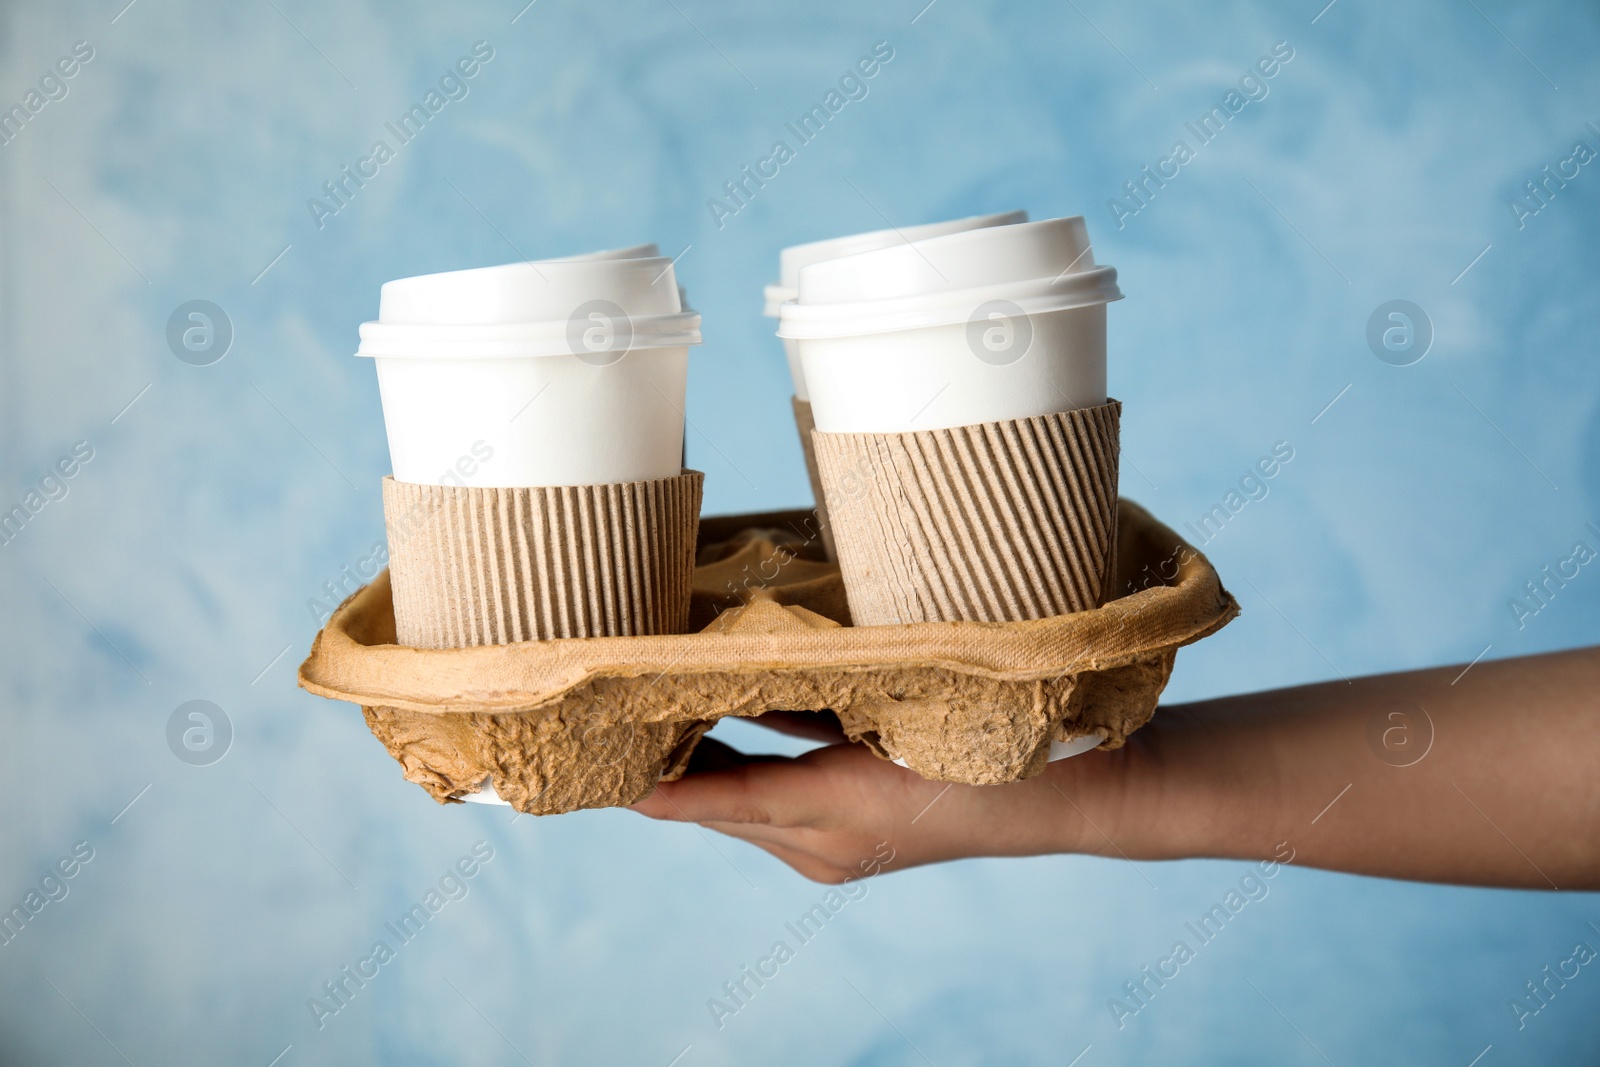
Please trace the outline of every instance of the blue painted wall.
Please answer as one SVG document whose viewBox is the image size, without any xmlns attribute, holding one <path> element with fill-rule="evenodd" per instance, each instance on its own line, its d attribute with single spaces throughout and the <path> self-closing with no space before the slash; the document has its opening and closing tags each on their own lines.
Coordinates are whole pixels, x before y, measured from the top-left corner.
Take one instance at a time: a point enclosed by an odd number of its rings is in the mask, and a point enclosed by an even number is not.
<svg viewBox="0 0 1600 1067">
<path fill-rule="evenodd" d="M 1586 970 L 1520 1030 L 1506 1002 L 1581 939 L 1600 946 L 1600 899 L 1393 884 L 1290 869 L 1121 1030 L 1105 1004 L 1247 872 L 1243 863 L 1130 864 L 1068 857 L 964 863 L 877 880 L 720 1030 L 705 1004 L 822 892 L 747 846 L 613 811 L 542 820 L 434 804 L 404 781 L 352 709 L 297 692 L 292 677 L 317 625 L 307 603 L 379 543 L 386 451 L 372 366 L 351 356 L 386 278 L 658 240 L 706 321 L 691 373 L 689 455 L 717 512 L 785 506 L 807 499 L 779 346 L 758 306 L 784 244 L 1022 206 L 1038 217 L 1082 213 L 1129 297 L 1111 309 L 1112 392 L 1125 402 L 1123 490 L 1175 525 L 1197 520 L 1279 441 L 1295 458 L 1205 546 L 1246 611 L 1227 631 L 1183 653 L 1169 693 L 1177 699 L 1594 643 L 1600 635 L 1600 574 L 1586 571 L 1532 615 L 1509 602 L 1600 519 L 1600 367 L 1595 360 L 1600 162 L 1571 162 L 1577 142 L 1600 151 L 1600 19 L 1592 5 L 1463 2 L 1287 4 L 816 3 L 779 9 L 705 2 L 392 4 L 110 2 L 0 8 L 0 107 L 39 105 L 0 153 L 0 502 L 49 501 L 0 551 L 2 905 L 18 902 L 80 841 L 93 855 L 0 953 L 0 1058 L 19 1063 L 639 1062 L 1068 1063 L 1210 1062 L 1469 1063 L 1584 1062 L 1600 1055 L 1600 974 Z M 305 1004 L 481 840 L 494 854 L 452 903 L 319 1030 Z M 338 213 L 317 219 L 306 204 L 481 40 L 494 54 Z M 707 206 L 879 41 L 894 58 L 736 214 Z M 174 759 L 164 732 L 175 707 L 195 698 L 224 707 L 234 734 L 225 760 L 199 768 Z M 235 337 L 220 363 L 191 367 L 168 350 L 167 318 L 195 298 L 224 308 Z M 1368 318 L 1394 298 L 1422 307 L 1433 337 L 1421 361 L 1394 367 L 1368 348 Z M 1193 156 L 1148 199 L 1123 192 L 1183 139 Z M 1206 144 L 1186 127 L 1237 90 L 1248 103 Z M 1270 79 L 1239 83 L 1275 47 L 1293 52 Z M 733 743 L 783 745 L 731 725 Z"/>
</svg>

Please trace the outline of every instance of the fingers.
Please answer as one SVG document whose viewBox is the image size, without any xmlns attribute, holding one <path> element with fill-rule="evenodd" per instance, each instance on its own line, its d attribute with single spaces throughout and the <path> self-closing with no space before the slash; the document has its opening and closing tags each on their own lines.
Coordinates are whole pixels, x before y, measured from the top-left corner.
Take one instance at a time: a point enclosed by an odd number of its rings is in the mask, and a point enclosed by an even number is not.
<svg viewBox="0 0 1600 1067">
<path fill-rule="evenodd" d="M 945 787 L 925 782 L 857 745 L 843 744 L 816 749 L 796 759 L 735 766 L 712 772 L 691 775 L 675 783 L 666 783 L 635 808 L 644 814 L 675 821 L 689 821 L 760 847 L 814 881 L 833 885 L 862 875 L 864 861 L 873 858 L 887 840 L 892 824 L 904 824 L 928 802 L 920 793 Z"/>
<path fill-rule="evenodd" d="M 707 737 L 700 740 L 694 749 L 684 775 L 678 782 L 701 779 L 715 774 L 752 764 L 782 761 L 784 757 L 747 755 L 715 739 Z M 652 818 L 673 821 L 697 821 L 689 816 L 676 800 L 673 790 L 677 782 L 661 782 L 649 796 L 629 807 Z"/>
<path fill-rule="evenodd" d="M 824 829 L 872 818 L 890 818 L 902 808 L 909 817 L 942 788 L 876 756 L 862 746 L 846 743 L 821 747 L 794 758 L 744 756 L 715 742 L 701 742 L 714 745 L 705 759 L 706 771 L 689 774 L 673 783 L 661 783 L 650 797 L 633 806 L 642 813 L 656 818 L 703 822 L 715 821 L 789 827 L 805 825 Z"/>
<path fill-rule="evenodd" d="M 659 784 L 653 794 L 634 808 L 652 817 L 695 822 L 721 822 L 787 826 L 809 823 L 816 817 L 819 775 L 798 761 L 776 757 L 687 776 L 675 782 Z"/>
<path fill-rule="evenodd" d="M 821 747 L 796 758 L 748 757 L 715 742 L 701 742 L 712 745 L 704 765 L 719 768 L 690 774 L 673 783 L 661 783 L 650 797 L 634 806 L 637 811 L 655 818 L 699 822 L 719 822 L 786 827 L 807 826 L 826 829 L 861 817 L 864 808 L 878 808 L 886 793 L 898 793 L 906 776 L 919 785 L 926 784 L 902 769 L 879 759 L 861 746 L 845 743 Z"/>
<path fill-rule="evenodd" d="M 870 870 L 874 857 L 886 842 L 871 835 L 848 830 L 827 831 L 803 827 L 788 828 L 737 823 L 707 822 L 700 825 L 729 837 L 754 845 L 775 856 L 812 880 L 834 884 L 866 876 L 881 869 L 881 858 L 877 869 Z"/>
<path fill-rule="evenodd" d="M 719 833 L 755 844 L 780 846 L 791 851 L 805 853 L 822 860 L 832 860 L 829 847 L 835 835 L 827 831 L 820 831 L 805 827 L 785 827 L 760 824 L 708 820 L 699 824 Z"/>
<path fill-rule="evenodd" d="M 702 826 L 761 848 L 810 880 L 826 884 L 839 884 L 849 879 L 852 873 L 827 859 L 796 845 L 799 835 L 817 833 L 803 828 L 784 828 L 761 823 L 700 820 Z M 644 800 L 632 806 L 633 810 L 654 818 L 672 821 L 691 821 L 681 806 L 658 786 L 657 790 Z"/>
<path fill-rule="evenodd" d="M 785 758 L 780 756 L 766 755 L 748 755 L 713 738 L 706 737 L 701 739 L 693 751 L 685 773 L 691 775 L 718 771 L 754 763 L 773 762 Z"/>
<path fill-rule="evenodd" d="M 706 742 L 706 755 L 695 760 L 696 771 L 673 783 L 661 783 L 651 796 L 633 806 L 640 813 L 659 819 L 693 822 L 760 847 L 808 878 L 829 884 L 879 873 L 893 860 L 895 869 L 975 855 L 1026 855 L 1061 850 L 1052 836 L 1069 804 L 1051 782 L 1044 779 L 1001 786 L 977 787 L 930 781 L 880 758 L 861 745 L 839 744 L 817 748 L 799 757 L 753 760 L 715 742 Z"/>
<path fill-rule="evenodd" d="M 787 848 L 781 845 L 761 842 L 751 842 L 786 864 L 807 879 L 824 884 L 835 885 L 848 881 L 853 873 L 805 852 Z"/>
<path fill-rule="evenodd" d="M 782 826 L 773 823 L 770 811 L 728 805 L 726 799 L 734 787 L 727 781 L 713 781 L 709 790 L 702 791 L 708 779 L 726 778 L 731 772 L 713 772 L 696 775 L 676 783 L 661 783 L 649 797 L 631 806 L 633 810 L 650 817 L 667 821 L 696 822 L 707 828 L 754 845 L 774 856 L 808 879 L 825 884 L 839 884 L 849 879 L 853 872 L 833 861 L 825 852 L 830 844 L 838 845 L 833 834 L 803 826 Z M 737 817 L 733 820 L 703 817 L 711 807 L 726 808 Z M 733 749 L 727 750 L 735 756 L 741 756 Z"/>
</svg>

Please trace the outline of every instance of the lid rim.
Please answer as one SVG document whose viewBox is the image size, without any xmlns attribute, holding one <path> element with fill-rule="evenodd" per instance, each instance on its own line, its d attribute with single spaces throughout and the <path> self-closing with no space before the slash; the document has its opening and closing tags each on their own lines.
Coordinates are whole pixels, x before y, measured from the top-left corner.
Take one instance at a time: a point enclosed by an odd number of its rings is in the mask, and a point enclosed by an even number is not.
<svg viewBox="0 0 1600 1067">
<path fill-rule="evenodd" d="M 650 308 L 643 314 L 666 315 L 684 311 L 671 258 L 657 256 L 633 258 L 573 258 L 554 260 L 526 260 L 417 275 L 391 280 L 380 285 L 377 321 L 389 325 L 471 325 L 492 321 L 501 324 L 527 320 L 516 315 L 542 314 L 567 301 L 577 303 L 586 291 L 616 303 Z M 472 322 L 450 321 L 467 316 Z"/>
<path fill-rule="evenodd" d="M 361 324 L 356 356 L 443 360 L 477 358 L 550 357 L 575 354 L 568 341 L 569 323 L 563 320 L 536 320 L 519 322 L 470 324 L 369 322 Z M 630 317 L 631 336 L 625 351 L 683 347 L 703 344 L 700 312 L 686 311 L 668 314 Z"/>
<path fill-rule="evenodd" d="M 1101 266 L 1060 278 L 1044 278 L 888 299 L 826 304 L 787 303 L 782 306 L 777 336 L 789 340 L 819 340 L 961 324 L 969 319 L 974 309 L 990 300 L 1007 300 L 1029 315 L 1101 305 L 1123 299 L 1115 267 Z"/>
<path fill-rule="evenodd" d="M 560 350 L 545 349 L 513 351 L 469 351 L 455 350 L 448 353 L 432 352 L 410 352 L 375 350 L 354 352 L 354 358 L 375 359 L 392 359 L 410 361 L 454 362 L 472 360 L 529 359 L 551 359 L 578 355 L 564 348 Z M 632 344 L 622 353 L 656 351 L 669 349 L 693 347 L 702 343 L 699 338 L 674 340 L 664 339 L 658 342 Z"/>
<path fill-rule="evenodd" d="M 781 283 L 772 283 L 763 287 L 764 308 L 762 313 L 764 317 L 778 318 L 780 314 L 780 308 L 784 304 L 798 299 L 798 291 L 796 287 L 786 286 Z"/>
<path fill-rule="evenodd" d="M 780 285 L 789 285 L 782 279 L 790 273 L 794 274 L 794 287 L 798 287 L 798 275 L 801 270 L 814 263 L 945 236 L 955 233 L 1005 226 L 1029 221 L 1026 209 L 1014 209 L 904 227 L 890 227 L 818 240 L 786 247 L 780 251 Z"/>
</svg>

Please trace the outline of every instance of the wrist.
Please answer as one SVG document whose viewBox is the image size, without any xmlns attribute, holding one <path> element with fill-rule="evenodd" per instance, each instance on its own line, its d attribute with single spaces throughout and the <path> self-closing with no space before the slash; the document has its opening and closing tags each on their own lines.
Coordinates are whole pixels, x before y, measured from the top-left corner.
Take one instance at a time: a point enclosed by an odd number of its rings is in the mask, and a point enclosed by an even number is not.
<svg viewBox="0 0 1600 1067">
<path fill-rule="evenodd" d="M 1050 783 L 1052 801 L 1058 815 L 1051 821 L 1055 829 L 1052 851 L 1114 858 L 1134 858 L 1133 849 L 1143 847 L 1151 827 L 1160 825 L 1152 807 L 1149 784 L 1160 779 L 1147 768 L 1150 755 L 1137 740 L 1137 731 L 1122 747 L 1112 750 L 1095 750 L 1050 764 L 1042 777 Z"/>
<path fill-rule="evenodd" d="M 1224 699 L 1163 708 L 1163 721 L 1150 733 L 1149 744 L 1159 752 L 1162 806 L 1156 842 L 1165 859 L 1191 857 L 1258 859 L 1275 855 L 1287 833 L 1279 731 L 1269 729 L 1263 718 L 1281 719 L 1286 711 L 1278 706 Z"/>
<path fill-rule="evenodd" d="M 1161 707 L 1150 723 L 1131 734 L 1123 747 L 1062 761 L 1060 788 L 1067 797 L 1063 819 L 1073 850 L 1113 858 L 1156 860 L 1205 857 L 1256 858 L 1272 855 L 1280 836 L 1277 776 L 1271 750 L 1248 744 L 1252 730 L 1242 730 L 1226 709 L 1208 704 Z"/>
</svg>

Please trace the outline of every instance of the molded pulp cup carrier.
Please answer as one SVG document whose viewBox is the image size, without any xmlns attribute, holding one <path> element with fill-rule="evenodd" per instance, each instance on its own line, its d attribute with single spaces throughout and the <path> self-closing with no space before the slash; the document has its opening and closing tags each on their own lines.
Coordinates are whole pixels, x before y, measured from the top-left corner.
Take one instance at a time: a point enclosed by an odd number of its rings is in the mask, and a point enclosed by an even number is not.
<svg viewBox="0 0 1600 1067">
<path fill-rule="evenodd" d="M 1115 748 L 1153 714 L 1179 648 L 1222 628 L 1239 610 L 1204 557 L 1134 504 L 1121 503 L 1116 596 L 1102 608 L 1048 619 L 1013 623 L 928 623 L 891 627 L 849 626 L 838 567 L 819 561 L 806 512 L 711 518 L 702 523 L 689 634 L 548 640 L 438 650 L 397 645 L 390 581 L 384 574 L 339 606 L 300 669 L 300 684 L 316 694 L 361 705 L 371 728 L 413 781 L 441 802 L 497 795 L 522 811 L 539 814 L 632 803 L 683 772 L 701 735 L 723 716 L 754 716 L 771 709 L 833 709 L 849 737 L 931 779 L 979 785 L 1013 781 L 1043 772 L 1049 758 L 1092 743 Z M 742 574 L 776 575 L 758 591 L 740 588 Z"/>
<path fill-rule="evenodd" d="M 888 229 L 829 239 L 785 248 L 780 254 L 780 282 L 765 287 L 764 316 L 779 318 L 781 305 L 798 297 L 800 270 L 812 263 L 953 233 L 1028 221 L 1026 211 L 1012 211 L 1004 213 L 970 217 L 900 229 Z M 795 342 L 785 339 L 784 345 L 797 400 L 808 401 L 809 393 Z"/>
<path fill-rule="evenodd" d="M 1114 267 L 1096 266 L 1082 216 L 969 230 L 808 264 L 799 271 L 799 299 L 781 306 L 779 336 L 797 342 L 817 430 L 830 433 L 902 433 L 1032 417 L 1105 404 L 1105 303 L 1121 298 Z"/>
<path fill-rule="evenodd" d="M 432 274 L 388 282 L 382 287 L 379 320 L 361 325 L 359 355 L 375 358 L 395 479 L 402 482 L 497 487 L 537 487 L 635 482 L 677 476 L 681 466 L 688 346 L 700 343 L 700 315 L 685 307 L 670 259 L 653 255 L 653 244 L 583 256 Z"/>
</svg>

